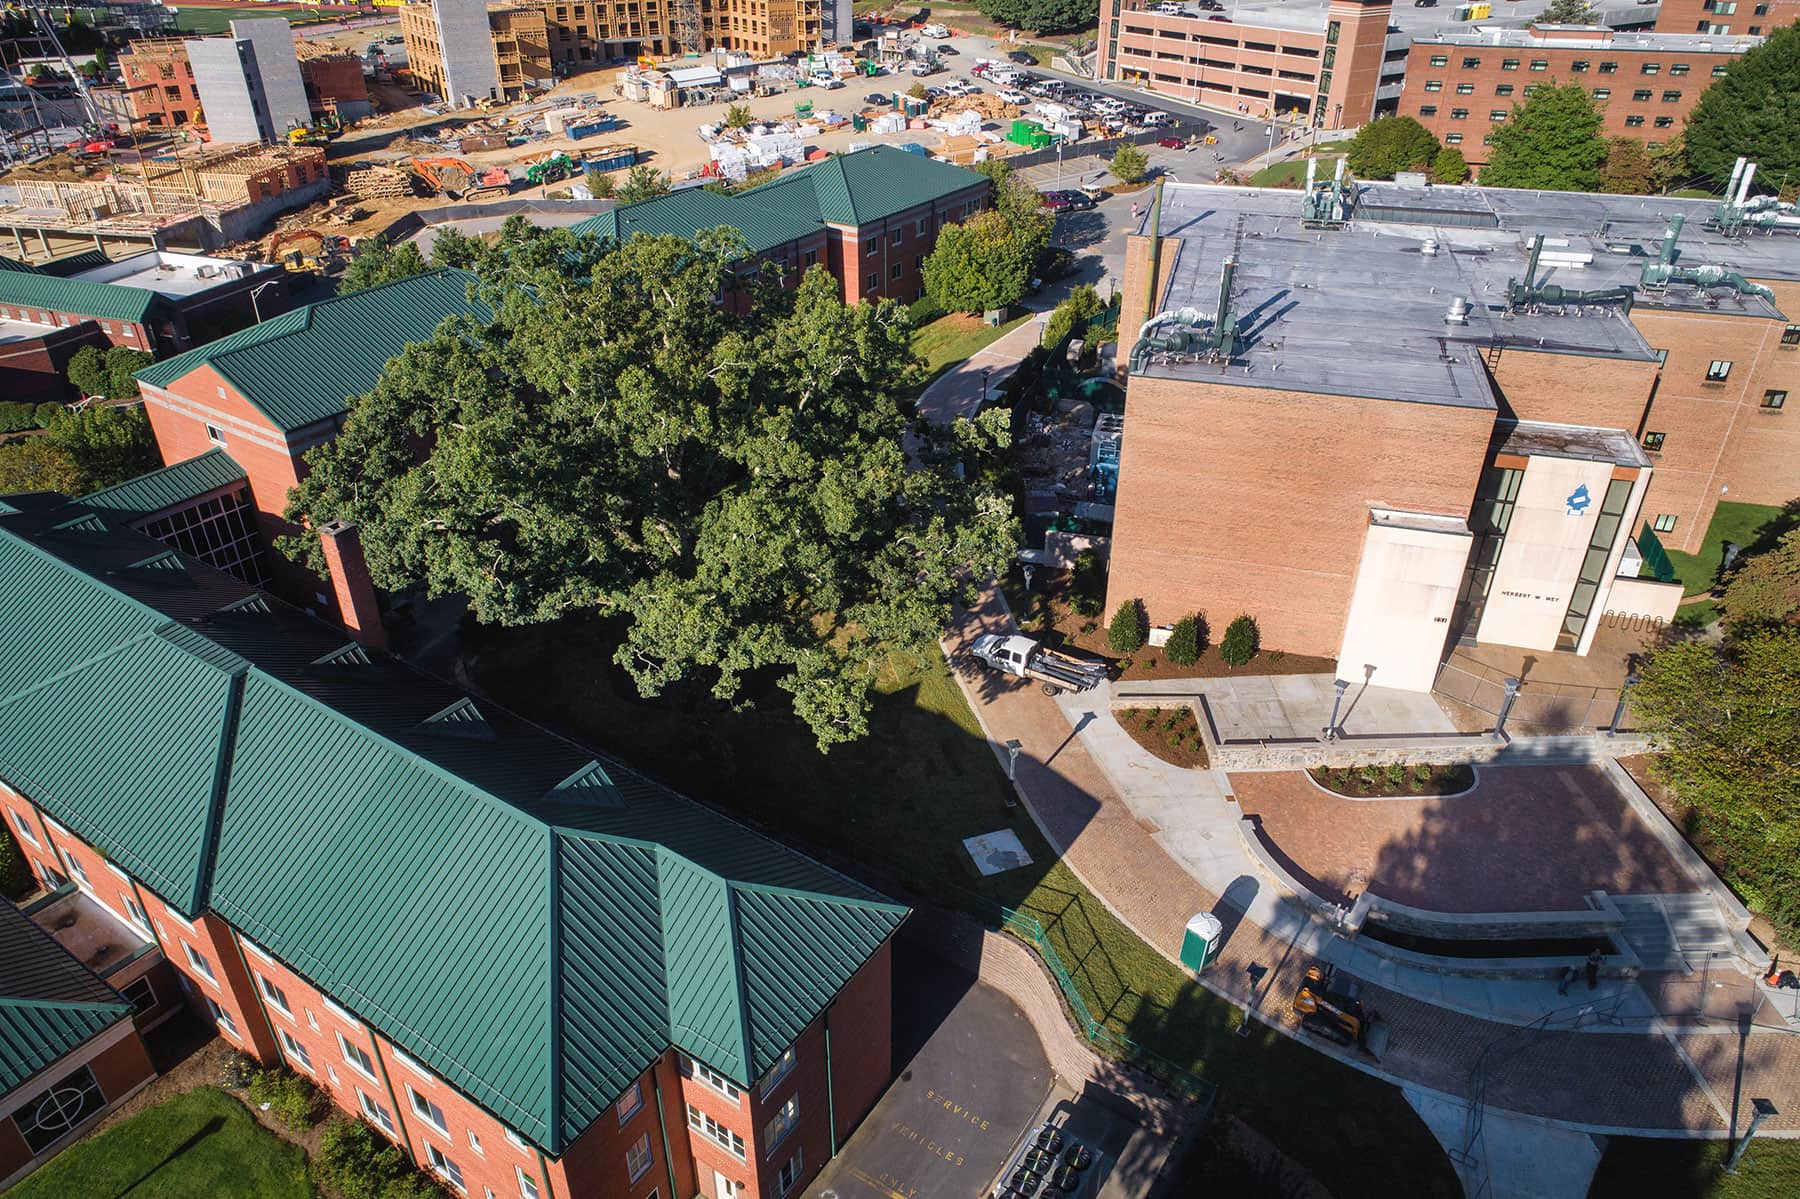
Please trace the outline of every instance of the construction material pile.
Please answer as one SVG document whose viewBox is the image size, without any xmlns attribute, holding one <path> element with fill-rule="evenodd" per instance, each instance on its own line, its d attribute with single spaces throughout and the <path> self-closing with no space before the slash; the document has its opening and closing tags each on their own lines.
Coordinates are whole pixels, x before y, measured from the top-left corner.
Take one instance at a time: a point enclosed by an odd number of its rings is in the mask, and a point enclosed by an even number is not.
<svg viewBox="0 0 1800 1199">
<path fill-rule="evenodd" d="M 344 190 L 351 196 L 364 200 L 389 199 L 409 197 L 414 194 L 413 182 L 409 172 L 398 167 L 375 165 L 365 165 L 348 169 L 344 179 Z"/>
</svg>

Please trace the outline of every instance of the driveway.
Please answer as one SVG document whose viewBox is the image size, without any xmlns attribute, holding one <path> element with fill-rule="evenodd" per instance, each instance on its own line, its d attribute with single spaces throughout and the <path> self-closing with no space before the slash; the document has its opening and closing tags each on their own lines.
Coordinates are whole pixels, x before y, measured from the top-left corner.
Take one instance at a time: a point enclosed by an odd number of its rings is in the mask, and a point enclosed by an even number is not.
<svg viewBox="0 0 1800 1199">
<path fill-rule="evenodd" d="M 895 944 L 894 1056 L 900 1075 L 846 1145 L 804 1194 L 819 1199 L 971 1199 L 986 1192 L 1018 1138 L 1040 1112 L 1054 1077 L 1030 1022 L 1008 998 L 903 936 Z"/>
</svg>

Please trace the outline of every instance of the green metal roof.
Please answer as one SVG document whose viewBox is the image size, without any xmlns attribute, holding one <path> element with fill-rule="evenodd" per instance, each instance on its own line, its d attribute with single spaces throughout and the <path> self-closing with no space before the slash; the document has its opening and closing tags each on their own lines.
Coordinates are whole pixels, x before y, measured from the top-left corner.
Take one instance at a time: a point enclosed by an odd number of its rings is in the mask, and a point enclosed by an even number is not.
<svg viewBox="0 0 1800 1199">
<path fill-rule="evenodd" d="M 141 322 L 161 300 L 156 292 L 142 288 L 61 278 L 34 270 L 0 270 L 0 306 L 25 307 L 77 314 L 96 319 Z"/>
<path fill-rule="evenodd" d="M 617 763 L 562 740 L 484 700 L 476 711 L 450 686 L 379 653 L 352 651 L 341 632 L 197 563 L 175 559 L 107 513 L 32 497 L 0 520 L 0 592 L 17 618 L 0 651 L 0 774 L 166 896 L 211 908 L 528 1138 L 557 1154 L 610 1106 L 653 1059 L 673 1045 L 748 1086 L 765 1071 L 903 920 L 905 909 Z"/>
<path fill-rule="evenodd" d="M 347 412 L 347 399 L 371 391 L 387 364 L 409 345 L 430 339 L 445 319 L 462 314 L 491 320 L 488 306 L 469 298 L 468 288 L 474 277 L 463 271 L 438 270 L 308 305 L 140 370 L 135 375 L 142 383 L 164 388 L 202 366 L 211 366 L 281 431 L 291 432 Z"/>
<path fill-rule="evenodd" d="M 748 191 L 722 194 L 692 189 L 607 211 L 573 226 L 574 232 L 621 239 L 637 232 L 691 237 L 699 230 L 723 226 L 736 227 L 756 254 L 791 242 L 828 224 L 854 226 L 878 220 L 986 182 L 979 173 L 884 145 L 826 159 Z"/>
<path fill-rule="evenodd" d="M 131 1006 L 19 909 L 0 901 L 0 988 L 0 1095 L 6 1094 L 118 1021 L 131 1018 Z"/>
<path fill-rule="evenodd" d="M 83 496 L 80 503 L 88 507 L 138 515 L 160 511 L 187 502 L 214 491 L 246 480 L 245 471 L 222 449 L 214 448 L 196 457 L 164 467 L 106 489 Z"/>
</svg>

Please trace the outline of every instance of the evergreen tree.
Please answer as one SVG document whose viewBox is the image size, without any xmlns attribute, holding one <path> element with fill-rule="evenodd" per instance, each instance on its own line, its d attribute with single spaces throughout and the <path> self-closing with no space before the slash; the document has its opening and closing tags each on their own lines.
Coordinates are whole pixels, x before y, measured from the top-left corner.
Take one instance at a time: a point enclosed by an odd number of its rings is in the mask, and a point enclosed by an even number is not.
<svg viewBox="0 0 1800 1199">
<path fill-rule="evenodd" d="M 1775 30 L 1764 43 L 1730 64 L 1724 76 L 1710 84 L 1688 116 L 1684 137 L 1687 159 L 1694 173 L 1723 188 L 1739 155 L 1758 163 L 1758 176 L 1773 183 L 1785 178 L 1800 178 L 1800 23 Z"/>
<path fill-rule="evenodd" d="M 1108 627 L 1108 644 L 1114 652 L 1122 654 L 1134 653 L 1145 645 L 1147 638 L 1147 623 L 1141 600 L 1133 598 L 1122 602 L 1117 609 Z"/>
<path fill-rule="evenodd" d="M 1348 165 L 1352 173 L 1361 179 L 1392 180 L 1399 171 L 1430 169 L 1442 150 L 1435 137 L 1418 121 L 1410 117 L 1382 117 L 1365 124 L 1351 140 L 1347 148 Z"/>
<path fill-rule="evenodd" d="M 1462 152 L 1457 147 L 1446 147 L 1436 155 L 1432 165 L 1431 176 L 1434 183 L 1454 185 L 1466 182 L 1470 175 L 1470 169 Z"/>
<path fill-rule="evenodd" d="M 1577 83 L 1543 86 L 1514 108 L 1505 124 L 1494 127 L 1491 159 L 1481 172 L 1480 182 L 1486 186 L 1584 192 L 1594 192 L 1600 187 L 1600 167 L 1608 152 L 1607 144 L 1599 135 L 1603 120 L 1586 88 Z"/>
<path fill-rule="evenodd" d="M 1253 618 L 1246 614 L 1233 619 L 1219 645 L 1220 658 L 1231 666 L 1240 666 L 1248 663 L 1259 649 L 1259 632 Z"/>
</svg>

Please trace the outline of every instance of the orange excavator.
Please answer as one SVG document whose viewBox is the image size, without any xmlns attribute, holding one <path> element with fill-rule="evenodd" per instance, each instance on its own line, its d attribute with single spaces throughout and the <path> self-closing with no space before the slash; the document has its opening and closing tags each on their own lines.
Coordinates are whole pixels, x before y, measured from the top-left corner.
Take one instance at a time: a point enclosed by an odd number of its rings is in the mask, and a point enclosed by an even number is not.
<svg viewBox="0 0 1800 1199">
<path fill-rule="evenodd" d="M 293 272 L 313 272 L 324 268 L 331 260 L 350 251 L 350 239 L 343 235 L 326 235 L 312 229 L 303 228 L 277 232 L 270 237 L 264 259 L 271 264 L 278 264 Z M 317 249 L 311 253 L 307 252 L 308 243 L 316 245 Z"/>
<path fill-rule="evenodd" d="M 452 157 L 411 158 L 406 164 L 408 170 L 432 192 L 467 201 L 503 197 L 509 193 L 512 181 L 509 173 L 503 166 L 482 170 L 464 160 Z"/>
</svg>

